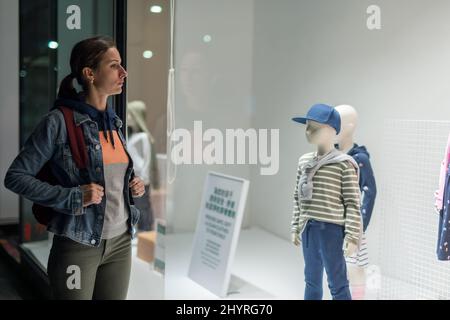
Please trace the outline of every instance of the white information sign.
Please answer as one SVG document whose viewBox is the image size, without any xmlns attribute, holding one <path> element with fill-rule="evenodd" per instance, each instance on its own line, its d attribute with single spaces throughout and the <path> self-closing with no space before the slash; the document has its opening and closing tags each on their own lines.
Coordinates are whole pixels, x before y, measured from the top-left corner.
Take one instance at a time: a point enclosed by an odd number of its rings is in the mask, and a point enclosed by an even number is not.
<svg viewBox="0 0 450 320">
<path fill-rule="evenodd" d="M 194 240 L 193 250 L 188 275 L 193 280 L 207 289 L 220 297 L 226 297 L 231 275 L 231 268 L 239 236 L 246 200 L 249 184 L 248 180 L 216 173 L 209 172 L 205 182 Z"/>
</svg>

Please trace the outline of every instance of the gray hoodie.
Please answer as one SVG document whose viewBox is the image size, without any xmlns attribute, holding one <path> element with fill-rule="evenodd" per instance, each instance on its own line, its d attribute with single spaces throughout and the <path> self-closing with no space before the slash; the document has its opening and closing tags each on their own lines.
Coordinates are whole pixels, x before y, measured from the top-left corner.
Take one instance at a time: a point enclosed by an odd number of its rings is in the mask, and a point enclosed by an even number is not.
<svg viewBox="0 0 450 320">
<path fill-rule="evenodd" d="M 308 163 L 303 167 L 302 175 L 300 177 L 298 187 L 300 200 L 308 200 L 312 199 L 313 187 L 313 178 L 316 172 L 323 166 L 328 164 L 337 163 L 341 162 L 348 161 L 354 166 L 358 176 L 359 181 L 359 166 L 351 156 L 347 155 L 336 149 L 334 149 L 327 154 L 321 157 L 316 156 Z"/>
</svg>

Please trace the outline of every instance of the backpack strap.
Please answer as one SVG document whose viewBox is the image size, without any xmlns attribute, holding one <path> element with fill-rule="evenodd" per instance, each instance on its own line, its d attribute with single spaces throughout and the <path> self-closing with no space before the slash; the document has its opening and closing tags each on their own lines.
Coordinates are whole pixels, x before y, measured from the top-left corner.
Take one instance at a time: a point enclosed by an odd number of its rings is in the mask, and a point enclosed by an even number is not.
<svg viewBox="0 0 450 320">
<path fill-rule="evenodd" d="M 76 126 L 74 120 L 74 115 L 73 110 L 67 107 L 63 106 L 57 107 L 60 109 L 64 116 L 67 132 L 69 142 L 71 151 L 74 161 L 76 165 L 79 169 L 87 169 L 88 163 L 88 155 L 84 137 L 83 132 L 81 126 Z"/>
</svg>

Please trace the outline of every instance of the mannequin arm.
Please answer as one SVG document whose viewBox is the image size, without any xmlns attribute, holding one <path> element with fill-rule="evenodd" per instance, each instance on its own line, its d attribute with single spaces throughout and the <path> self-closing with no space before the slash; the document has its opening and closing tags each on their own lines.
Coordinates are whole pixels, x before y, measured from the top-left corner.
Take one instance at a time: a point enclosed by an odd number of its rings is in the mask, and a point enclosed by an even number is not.
<svg viewBox="0 0 450 320">
<path fill-rule="evenodd" d="M 372 168 L 368 156 L 365 154 L 358 154 L 358 163 L 360 167 L 360 179 L 359 184 L 363 197 L 361 207 L 361 212 L 363 223 L 363 231 L 366 231 L 370 221 L 372 214 L 375 202 L 377 191 L 376 183 Z"/>
<path fill-rule="evenodd" d="M 434 209 L 437 214 L 441 214 L 442 209 L 440 209 L 436 206 L 435 205 Z"/>
<path fill-rule="evenodd" d="M 300 216 L 300 208 L 298 192 L 298 184 L 300 177 L 301 173 L 300 166 L 299 164 L 297 170 L 296 182 L 294 190 L 294 203 L 293 214 L 291 224 L 291 233 L 293 234 L 297 234 L 297 239 L 300 232 L 300 228 L 299 224 Z"/>
<path fill-rule="evenodd" d="M 360 208 L 360 193 L 357 174 L 355 168 L 351 164 L 347 162 L 347 168 L 343 170 L 342 185 L 342 191 L 343 201 L 345 209 L 345 238 L 347 242 L 359 243 L 360 236 L 362 232 L 361 228 L 362 228 Z"/>
<path fill-rule="evenodd" d="M 344 240 L 343 247 L 344 256 L 347 257 L 349 257 L 353 255 L 357 252 L 358 248 L 358 244 L 350 240 L 346 237 Z"/>
<path fill-rule="evenodd" d="M 291 236 L 291 242 L 296 246 L 300 246 L 301 242 L 301 240 L 299 234 L 295 233 L 292 233 Z"/>
</svg>

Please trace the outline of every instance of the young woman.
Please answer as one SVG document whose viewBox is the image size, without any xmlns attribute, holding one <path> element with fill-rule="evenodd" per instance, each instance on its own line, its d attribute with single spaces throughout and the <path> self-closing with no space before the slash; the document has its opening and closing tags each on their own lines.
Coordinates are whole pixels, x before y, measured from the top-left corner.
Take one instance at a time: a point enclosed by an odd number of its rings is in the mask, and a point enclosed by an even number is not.
<svg viewBox="0 0 450 320">
<path fill-rule="evenodd" d="M 141 197 L 145 192 L 143 180 L 133 176 L 133 164 L 126 149 L 126 142 L 120 130 L 122 122 L 107 101 L 108 97 L 121 93 L 127 72 L 121 65 L 121 58 L 113 40 L 105 37 L 95 37 L 78 42 L 72 50 L 70 61 L 71 73 L 63 79 L 53 108 L 39 123 L 8 170 L 5 179 L 5 187 L 36 203 L 51 208 L 54 213 L 48 224 L 48 230 L 54 234 L 47 270 L 54 298 L 59 299 L 126 299 L 131 266 L 131 242 L 139 216 L 139 211 L 134 207 L 133 197 Z M 79 168 L 72 152 L 64 116 L 59 107 L 65 107 L 73 112 L 73 121 L 76 127 L 81 127 L 86 148 L 81 153 L 85 153 L 86 167 Z M 35 177 L 44 166 L 48 166 L 58 184 L 52 185 Z M 75 79 L 82 88 L 82 92 L 77 92 L 73 85 Z"/>
</svg>

